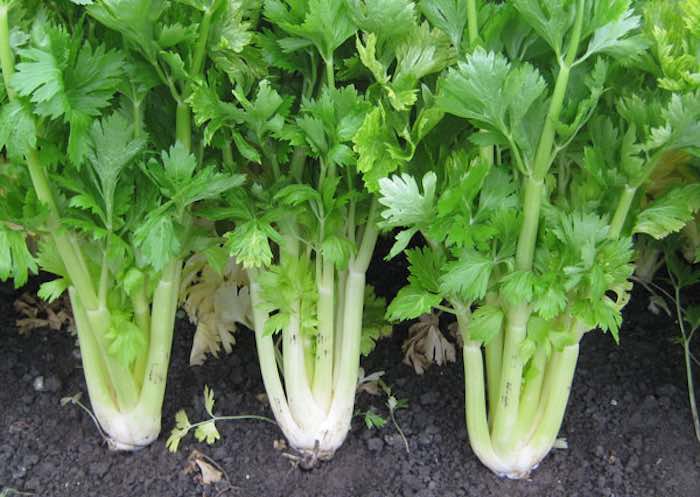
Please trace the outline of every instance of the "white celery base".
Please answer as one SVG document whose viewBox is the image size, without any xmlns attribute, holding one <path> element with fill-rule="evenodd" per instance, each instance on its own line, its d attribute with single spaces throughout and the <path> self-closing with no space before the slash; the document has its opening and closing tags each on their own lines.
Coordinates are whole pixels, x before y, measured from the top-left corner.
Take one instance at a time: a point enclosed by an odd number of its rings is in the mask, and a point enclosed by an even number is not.
<svg viewBox="0 0 700 497">
<path fill-rule="evenodd" d="M 291 448 L 308 458 L 312 461 L 317 460 L 329 460 L 342 445 L 350 429 L 351 416 L 343 415 L 337 415 L 331 412 L 321 423 L 315 430 L 299 430 L 297 426 L 287 426 L 280 422 L 280 426 Z"/>
<path fill-rule="evenodd" d="M 127 412 L 120 412 L 108 407 L 97 405 L 93 401 L 92 406 L 96 417 L 102 429 L 107 436 L 107 441 L 110 449 L 121 451 L 132 451 L 139 450 L 147 446 L 158 438 L 161 427 L 160 411 L 155 415 L 148 413 L 142 406 L 138 405 L 133 409 Z"/>
</svg>

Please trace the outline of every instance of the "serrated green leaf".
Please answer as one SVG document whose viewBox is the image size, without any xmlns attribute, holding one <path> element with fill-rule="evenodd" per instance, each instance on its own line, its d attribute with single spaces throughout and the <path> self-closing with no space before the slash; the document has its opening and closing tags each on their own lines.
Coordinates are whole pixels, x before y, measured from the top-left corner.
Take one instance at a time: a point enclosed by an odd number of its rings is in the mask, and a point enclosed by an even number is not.
<svg viewBox="0 0 700 497">
<path fill-rule="evenodd" d="M 214 417 L 213 413 L 215 400 L 213 390 L 207 385 L 205 385 L 204 390 L 204 402 L 205 408 L 207 412 L 210 416 Z"/>
<path fill-rule="evenodd" d="M 155 270 L 159 271 L 174 257 L 178 257 L 182 248 L 181 243 L 177 235 L 177 231 L 173 221 L 167 214 L 149 216 L 143 224 L 137 228 L 134 234 L 134 241 L 140 248 L 145 259 L 152 265 Z"/>
<path fill-rule="evenodd" d="M 423 314 L 430 312 L 433 308 L 441 303 L 442 299 L 440 295 L 430 293 L 425 290 L 411 286 L 408 286 L 401 289 L 396 296 L 388 306 L 386 316 L 389 321 L 394 321 L 412 319 L 416 318 Z"/>
<path fill-rule="evenodd" d="M 416 180 L 408 174 L 386 178 L 379 181 L 379 188 L 380 194 L 379 203 L 387 208 L 381 212 L 382 221 L 378 224 L 382 227 L 412 227 L 433 221 L 434 202 L 437 178 L 433 171 L 425 174 L 422 181 L 423 193 L 420 192 Z"/>
<path fill-rule="evenodd" d="M 51 303 L 57 299 L 68 289 L 69 283 L 65 278 L 61 278 L 42 283 L 39 288 L 37 295 L 42 299 L 49 303 Z"/>
<path fill-rule="evenodd" d="M 602 26 L 595 31 L 589 42 L 587 50 L 580 60 L 584 60 L 592 55 L 596 53 L 604 53 L 620 57 L 633 57 L 637 55 L 646 48 L 646 43 L 643 38 L 636 36 L 628 36 L 630 33 L 638 28 L 640 24 L 640 17 L 633 15 L 632 10 L 627 10 L 618 18 Z"/>
<path fill-rule="evenodd" d="M 29 109 L 19 101 L 14 101 L 4 105 L 0 111 L 0 148 L 5 147 L 8 157 L 14 159 L 18 160 L 22 159 L 25 153 L 36 146 L 36 130 L 34 120 Z"/>
<path fill-rule="evenodd" d="M 503 312 L 499 307 L 492 305 L 486 304 L 479 307 L 473 312 L 469 321 L 465 339 L 486 344 L 498 334 L 501 330 L 504 318 Z"/>
<path fill-rule="evenodd" d="M 311 186 L 304 184 L 293 184 L 282 188 L 273 196 L 274 200 L 279 202 L 284 205 L 296 206 L 309 201 L 322 201 L 320 193 Z"/>
<path fill-rule="evenodd" d="M 421 288 L 433 293 L 439 293 L 439 282 L 441 266 L 444 263 L 443 258 L 427 247 L 408 250 L 405 252 L 409 263 L 409 281 L 411 285 L 417 288 Z"/>
<path fill-rule="evenodd" d="M 221 438 L 219 433 L 216 427 L 214 419 L 203 423 L 196 427 L 194 435 L 196 439 L 200 442 L 204 442 L 211 445 Z"/>
<path fill-rule="evenodd" d="M 38 269 L 34 258 L 27 247 L 26 235 L 24 232 L 6 229 L 0 224 L 0 280 L 4 281 L 10 277 L 14 278 L 14 286 L 17 288 L 25 284 L 30 273 L 36 273 Z"/>
<path fill-rule="evenodd" d="M 457 260 L 449 262 L 445 267 L 445 271 L 440 280 L 440 289 L 443 294 L 453 296 L 461 299 L 466 302 L 470 302 L 484 297 L 486 293 L 494 262 L 491 258 L 485 256 L 477 252 L 469 250 L 464 250 Z"/>
<path fill-rule="evenodd" d="M 343 270 L 347 269 L 349 261 L 355 252 L 355 246 L 351 241 L 346 238 L 335 235 L 331 235 L 324 240 L 321 247 L 321 253 L 325 259 L 334 264 L 338 270 Z"/>
<path fill-rule="evenodd" d="M 419 7 L 424 16 L 429 20 L 432 25 L 437 27 L 445 32 L 449 37 L 454 47 L 460 50 L 462 40 L 468 17 L 467 8 L 468 0 L 420 0 Z"/>
<path fill-rule="evenodd" d="M 146 342 L 145 332 L 132 322 L 129 316 L 123 312 L 115 311 L 111 313 L 108 332 L 105 337 L 109 340 L 108 352 L 113 357 L 125 368 L 130 368 L 138 357 L 145 352 Z"/>
<path fill-rule="evenodd" d="M 645 233 L 657 239 L 661 239 L 681 229 L 692 219 L 694 214 L 700 207 L 700 184 L 692 184 L 673 188 L 657 199 L 650 205 L 639 213 L 632 232 L 637 233 Z"/>
<path fill-rule="evenodd" d="M 227 239 L 226 245 L 231 255 L 235 257 L 245 268 L 256 268 L 269 266 L 272 262 L 272 253 L 268 239 L 268 233 L 254 220 L 239 224 L 234 230 L 226 235 Z"/>
<path fill-rule="evenodd" d="M 532 272 L 528 271 L 514 271 L 503 277 L 500 282 L 500 294 L 508 303 L 513 304 L 524 302 L 530 302 L 533 296 L 534 276 Z"/>
<path fill-rule="evenodd" d="M 418 232 L 417 228 L 412 228 L 400 231 L 395 237 L 395 241 L 385 259 L 387 261 L 392 259 L 402 252 L 407 247 L 414 235 Z"/>
</svg>

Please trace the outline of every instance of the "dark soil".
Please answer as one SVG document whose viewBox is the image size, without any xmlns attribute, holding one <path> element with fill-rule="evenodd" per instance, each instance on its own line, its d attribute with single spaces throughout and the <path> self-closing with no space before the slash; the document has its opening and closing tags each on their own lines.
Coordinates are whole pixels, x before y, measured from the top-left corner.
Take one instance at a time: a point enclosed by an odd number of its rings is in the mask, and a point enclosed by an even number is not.
<svg viewBox="0 0 700 497">
<path fill-rule="evenodd" d="M 390 423 L 380 430 L 368 430 L 359 417 L 336 458 L 312 471 L 297 470 L 273 443 L 283 437 L 277 427 L 265 423 L 245 421 L 220 424 L 222 439 L 212 448 L 186 438 L 177 454 L 168 453 L 163 445 L 178 409 L 186 408 L 191 420 L 204 419 L 201 401 L 204 384 L 211 385 L 217 396 L 217 411 L 222 414 L 256 413 L 271 416 L 268 406 L 256 397 L 264 392 L 251 333 L 242 331 L 234 354 L 192 369 L 186 365 L 193 328 L 183 320 L 178 323 L 163 417 L 163 432 L 159 441 L 142 451 L 130 454 L 108 452 L 89 417 L 75 406 L 60 406 L 60 398 L 86 390 L 74 339 L 65 333 L 38 331 L 25 338 L 16 334 L 11 291 L 0 287 L 0 494 L 9 488 L 43 497 L 158 497 L 201 496 L 288 497 L 533 496 L 700 497 L 700 445 L 694 438 L 685 387 L 685 376 L 680 347 L 670 341 L 675 335 L 672 321 L 647 313 L 643 293 L 628 307 L 620 347 L 608 336 L 594 332 L 585 337 L 568 412 L 561 434 L 568 442 L 569 450 L 554 450 L 527 481 L 501 480 L 481 465 L 469 448 L 464 422 L 462 361 L 443 368 L 433 367 L 420 377 L 401 361 L 401 343 L 406 329 L 383 341 L 364 363 L 366 371 L 384 370 L 398 397 L 408 399 L 409 407 L 396 415 L 409 441 L 410 455 Z M 182 472 L 193 448 L 209 456 L 225 470 L 232 484 L 202 485 L 193 475 Z M 401 270 L 392 265 L 369 279 L 397 282 L 402 278 Z M 371 405 L 384 412 L 383 399 L 362 393 L 357 402 L 362 410 Z M 36 391 L 32 384 L 39 375 L 44 377 L 44 391 Z M 386 282 L 381 287 L 391 293 Z"/>
</svg>

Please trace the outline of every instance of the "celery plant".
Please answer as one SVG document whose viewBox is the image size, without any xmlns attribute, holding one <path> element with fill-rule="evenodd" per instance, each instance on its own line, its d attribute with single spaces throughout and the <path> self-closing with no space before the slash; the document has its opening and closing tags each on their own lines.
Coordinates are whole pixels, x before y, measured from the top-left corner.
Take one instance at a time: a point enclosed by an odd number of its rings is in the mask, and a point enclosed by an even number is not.
<svg viewBox="0 0 700 497">
<path fill-rule="evenodd" d="M 113 448 L 131 450 L 146 446 L 158 436 L 171 347 L 182 259 L 201 235 L 192 222 L 191 208 L 196 202 L 217 196 L 242 182 L 242 176 L 217 173 L 213 167 L 201 167 L 196 157 L 189 152 L 190 126 L 178 107 L 176 129 L 154 130 L 144 119 L 144 108 L 148 103 L 167 111 L 169 103 L 160 98 L 158 70 L 132 54 L 97 42 L 94 34 L 98 27 L 83 17 L 80 7 L 65 6 L 58 12 L 42 8 L 38 2 L 1 1 L 0 6 L 0 60 L 4 85 L 0 123 L 0 143 L 11 163 L 3 167 L 0 209 L 0 278 L 13 277 L 17 286 L 25 282 L 29 272 L 41 269 L 59 277 L 40 287 L 40 296 L 51 301 L 68 290 L 75 317 L 85 377 L 93 410 Z M 123 2 L 121 14 L 143 15 L 131 2 Z M 38 239 L 39 253 L 33 254 L 25 244 L 28 234 Z M 156 20 L 145 16 L 141 29 Z M 158 153 L 157 141 L 168 144 Z"/>
<path fill-rule="evenodd" d="M 259 17 L 250 9 L 247 27 L 258 26 L 253 44 L 241 53 L 249 67 L 262 62 L 264 78 L 245 80 L 214 67 L 189 98 L 197 124 L 205 125 L 205 134 L 213 147 L 232 141 L 232 159 L 237 170 L 246 172 L 252 184 L 229 195 L 219 204 L 201 212 L 214 220 L 233 222 L 234 228 L 224 235 L 227 251 L 247 270 L 258 356 L 265 386 L 274 415 L 291 446 L 303 454 L 305 465 L 331 457 L 347 436 L 352 416 L 361 352 L 367 353 L 376 338 L 386 332 L 383 303 L 366 284 L 365 276 L 377 239 L 377 181 L 409 159 L 429 123 L 423 116 L 421 130 L 411 130 L 411 114 L 415 107 L 420 79 L 443 68 L 448 60 L 447 37 L 421 22 L 414 4 L 408 1 L 375 2 L 334 0 L 306 2 L 267 0 Z M 274 334 L 281 335 L 281 359 L 278 365 Z M 390 110 L 372 109 L 373 102 L 389 105 Z"/>
<path fill-rule="evenodd" d="M 428 247 L 408 250 L 411 277 L 387 310 L 391 319 L 409 319 L 435 308 L 455 314 L 464 339 L 466 421 L 471 445 L 480 460 L 496 473 L 513 478 L 526 477 L 553 447 L 564 416 L 582 338 L 591 329 L 600 328 L 618 338 L 622 308 L 627 301 L 633 260 L 632 235 L 643 232 L 659 239 L 683 226 L 700 206 L 700 184 L 687 184 L 673 188 L 646 208 L 639 203 L 660 157 L 672 150 L 698 154 L 700 93 L 676 91 L 669 98 L 647 82 L 651 64 L 644 50 L 648 43 L 639 30 L 640 21 L 627 0 L 610 2 L 514 0 L 496 6 L 466 1 L 468 40 L 463 58 L 439 79 L 434 106 L 448 115 L 427 138 L 406 170 L 422 176 L 422 190 L 411 173 L 380 180 L 383 225 L 405 228 L 396 238 L 399 248 L 416 232 L 422 232 Z M 431 22 L 449 32 L 444 17 Z"/>
</svg>

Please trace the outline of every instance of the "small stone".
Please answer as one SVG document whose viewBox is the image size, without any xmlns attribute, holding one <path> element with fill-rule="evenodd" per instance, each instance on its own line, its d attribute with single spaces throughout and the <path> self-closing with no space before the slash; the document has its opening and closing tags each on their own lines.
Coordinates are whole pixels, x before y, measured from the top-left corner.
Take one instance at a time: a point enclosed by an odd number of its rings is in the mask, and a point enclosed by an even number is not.
<svg viewBox="0 0 700 497">
<path fill-rule="evenodd" d="M 419 399 L 420 404 L 425 405 L 432 405 L 436 403 L 437 401 L 437 394 L 438 393 L 430 391 L 432 392 L 427 392 L 421 395 Z"/>
<path fill-rule="evenodd" d="M 372 437 L 374 438 L 370 438 L 367 442 L 368 449 L 373 452 L 379 452 L 383 449 L 384 445 L 384 443 L 381 438 L 376 437 Z"/>
<path fill-rule="evenodd" d="M 602 457 L 605 455 L 605 451 L 603 447 L 601 445 L 597 445 L 595 449 L 595 455 L 598 457 Z"/>
<path fill-rule="evenodd" d="M 19 479 L 23 478 L 26 474 L 28 469 L 24 466 L 18 466 L 12 473 L 12 478 L 16 480 Z"/>
<path fill-rule="evenodd" d="M 32 384 L 35 391 L 44 391 L 45 387 L 44 382 L 44 377 L 42 376 L 38 376 L 36 377 L 35 377 Z"/>
</svg>

